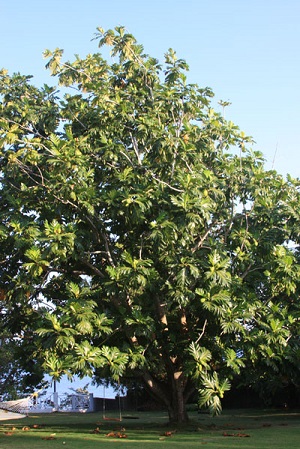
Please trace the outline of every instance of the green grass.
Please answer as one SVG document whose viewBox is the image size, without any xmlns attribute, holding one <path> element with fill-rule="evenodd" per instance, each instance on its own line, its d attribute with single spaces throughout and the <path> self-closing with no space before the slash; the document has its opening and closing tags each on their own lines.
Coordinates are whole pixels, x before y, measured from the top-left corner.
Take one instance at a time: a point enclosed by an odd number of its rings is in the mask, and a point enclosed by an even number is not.
<svg viewBox="0 0 300 449">
<path fill-rule="evenodd" d="M 169 449 L 199 449 L 203 446 L 208 449 L 300 449 L 300 413 L 283 411 L 261 411 L 238 410 L 234 411 L 224 411 L 221 416 L 212 418 L 205 414 L 190 413 L 191 422 L 183 427 L 170 427 L 166 414 L 157 412 L 124 415 L 122 422 L 103 420 L 101 413 L 83 414 L 74 414 L 64 413 L 32 415 L 24 419 L 0 422 L 0 449 L 58 449 L 92 449 L 96 448 L 127 449 L 156 449 L 160 448 Z M 127 437 L 119 439 L 119 433 Z"/>
</svg>

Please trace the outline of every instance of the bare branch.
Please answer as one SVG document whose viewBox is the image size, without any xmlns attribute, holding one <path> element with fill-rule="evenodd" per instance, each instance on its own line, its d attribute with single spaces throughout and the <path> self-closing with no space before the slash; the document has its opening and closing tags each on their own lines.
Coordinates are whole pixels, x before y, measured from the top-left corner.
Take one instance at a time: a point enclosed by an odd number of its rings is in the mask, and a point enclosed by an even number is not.
<svg viewBox="0 0 300 449">
<path fill-rule="evenodd" d="M 142 165 L 142 160 L 141 162 L 140 154 L 136 138 L 135 139 L 135 135 L 134 137 L 131 132 L 129 133 L 131 138 L 133 148 L 135 152 L 138 162 L 139 165 Z"/>
<path fill-rule="evenodd" d="M 80 257 L 80 261 L 90 269 L 97 275 L 103 278 L 105 277 L 103 273 L 96 267 L 91 263 L 85 259 L 81 258 Z"/>
<path fill-rule="evenodd" d="M 152 177 L 153 177 L 154 180 L 164 185 L 165 185 L 170 188 L 170 189 L 180 193 L 184 193 L 184 190 L 182 189 L 180 189 L 173 187 L 169 184 L 168 183 L 157 178 L 155 174 L 152 172 L 150 172 Z"/>
<path fill-rule="evenodd" d="M 198 343 L 201 339 L 203 336 L 205 332 L 206 327 L 208 322 L 207 323 L 207 319 L 205 319 L 205 321 L 203 325 L 202 331 L 195 343 Z"/>
</svg>

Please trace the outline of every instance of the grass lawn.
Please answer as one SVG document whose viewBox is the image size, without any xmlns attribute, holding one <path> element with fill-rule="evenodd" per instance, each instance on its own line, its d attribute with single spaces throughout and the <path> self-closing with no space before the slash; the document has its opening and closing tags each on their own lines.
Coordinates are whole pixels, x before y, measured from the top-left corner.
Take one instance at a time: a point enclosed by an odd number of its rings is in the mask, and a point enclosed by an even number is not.
<svg viewBox="0 0 300 449">
<path fill-rule="evenodd" d="M 232 449 L 236 448 L 255 449 L 300 449 L 300 412 L 255 410 L 225 410 L 221 416 L 212 418 L 205 414 L 190 412 L 190 423 L 183 427 L 169 427 L 167 415 L 162 412 L 141 413 L 129 415 L 124 414 L 122 422 L 111 420 L 102 420 L 102 413 L 81 414 L 61 413 L 33 415 L 19 420 L 5 421 L 0 422 L 0 449 L 58 449 L 92 449 L 96 448 L 127 449 L 151 449 L 163 448 L 168 449 L 198 449 L 203 446 L 209 449 Z"/>
</svg>

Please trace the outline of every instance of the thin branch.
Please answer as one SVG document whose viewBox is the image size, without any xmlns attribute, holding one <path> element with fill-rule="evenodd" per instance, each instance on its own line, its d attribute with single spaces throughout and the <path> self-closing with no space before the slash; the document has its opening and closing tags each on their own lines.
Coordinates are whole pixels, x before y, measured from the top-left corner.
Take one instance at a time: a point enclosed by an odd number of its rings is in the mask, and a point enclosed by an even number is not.
<svg viewBox="0 0 300 449">
<path fill-rule="evenodd" d="M 127 159 L 130 164 L 134 167 L 134 165 L 130 158 L 129 157 L 125 152 L 121 151 L 119 152 Z"/>
<path fill-rule="evenodd" d="M 104 278 L 105 277 L 103 273 L 96 267 L 91 263 L 85 259 L 81 258 L 80 257 L 80 261 L 94 272 L 94 273 L 102 278 Z"/>
<path fill-rule="evenodd" d="M 203 236 L 202 236 L 198 242 L 192 249 L 192 253 L 194 253 L 201 248 L 204 242 L 209 234 L 211 230 L 216 224 L 214 222 L 210 224 L 207 230 Z"/>
<path fill-rule="evenodd" d="M 107 253 L 108 259 L 113 268 L 114 266 L 115 268 L 115 264 L 112 257 L 109 246 L 108 240 L 106 234 L 100 231 L 100 235 L 101 235 L 104 241 L 105 247 Z"/>
<path fill-rule="evenodd" d="M 203 325 L 202 331 L 195 343 L 197 344 L 201 339 L 203 336 L 205 332 L 206 327 L 208 322 L 207 323 L 207 319 L 205 319 L 205 321 Z"/>
<path fill-rule="evenodd" d="M 137 157 L 138 163 L 139 165 L 143 165 L 142 164 L 140 156 L 139 150 L 136 138 L 133 136 L 131 132 L 129 134 L 130 136 L 133 148 Z"/>
<path fill-rule="evenodd" d="M 79 70 L 70 65 L 66 63 L 60 63 L 60 66 L 65 68 L 70 69 L 79 74 L 82 75 L 82 74 L 86 76 L 89 81 L 93 81 L 93 78 L 90 77 L 87 72 L 86 73 L 84 69 L 81 69 Z"/>
<path fill-rule="evenodd" d="M 263 266 L 259 266 L 253 269 L 250 268 L 254 265 L 251 263 L 240 277 L 242 279 L 243 279 L 250 273 L 264 269 L 263 268 Z"/>
<path fill-rule="evenodd" d="M 176 158 L 177 160 L 179 141 L 180 133 L 183 121 L 183 117 L 181 117 L 179 121 L 178 123 L 177 121 L 176 136 L 177 140 L 175 145 L 175 149 L 173 157 L 171 173 L 171 178 L 173 177 L 175 170 Z M 173 109 L 172 111 L 172 115 L 174 123 L 176 124 L 176 120 L 174 116 Z"/>
<path fill-rule="evenodd" d="M 180 193 L 184 193 L 184 190 L 182 189 L 180 189 L 173 187 L 169 184 L 168 183 L 157 178 L 155 174 L 152 172 L 150 172 L 151 175 L 154 180 L 164 185 L 165 185 L 170 188 L 170 189 Z"/>
</svg>

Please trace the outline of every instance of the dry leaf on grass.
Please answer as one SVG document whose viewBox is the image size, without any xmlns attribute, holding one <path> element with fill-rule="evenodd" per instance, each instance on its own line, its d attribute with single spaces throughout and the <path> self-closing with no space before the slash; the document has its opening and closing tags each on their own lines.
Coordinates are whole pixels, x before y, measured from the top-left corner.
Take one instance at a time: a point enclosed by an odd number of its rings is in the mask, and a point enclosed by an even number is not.
<svg viewBox="0 0 300 449">
<path fill-rule="evenodd" d="M 49 436 L 41 438 L 44 440 L 53 440 L 57 438 L 55 438 L 56 434 L 57 433 L 52 433 L 54 434 L 50 434 Z"/>
<path fill-rule="evenodd" d="M 108 437 L 119 438 L 127 438 L 127 435 L 125 433 L 117 432 L 111 432 L 105 435 Z"/>
<path fill-rule="evenodd" d="M 225 432 L 224 431 L 223 436 L 228 437 L 250 437 L 250 435 L 249 434 L 241 433 L 232 434 Z"/>
<path fill-rule="evenodd" d="M 171 437 L 175 432 L 176 434 L 176 430 L 172 430 L 174 431 L 167 431 L 162 434 L 162 436 L 169 437 Z"/>
</svg>

